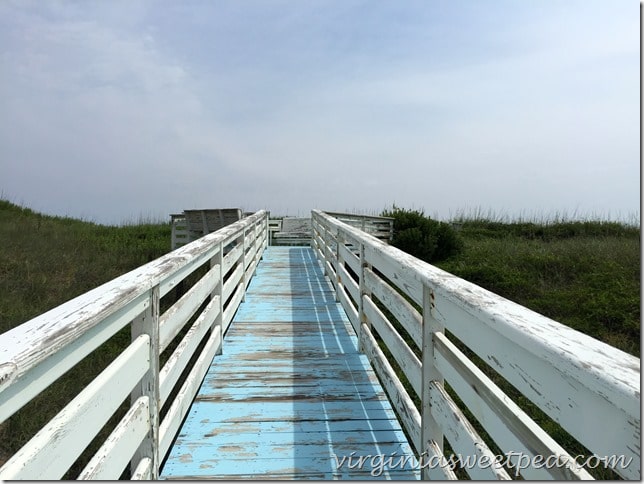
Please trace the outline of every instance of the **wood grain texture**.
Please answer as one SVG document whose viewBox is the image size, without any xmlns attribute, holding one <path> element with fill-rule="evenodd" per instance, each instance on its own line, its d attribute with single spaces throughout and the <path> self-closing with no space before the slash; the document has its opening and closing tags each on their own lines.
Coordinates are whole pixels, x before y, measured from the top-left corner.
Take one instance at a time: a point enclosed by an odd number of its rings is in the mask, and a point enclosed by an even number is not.
<svg viewBox="0 0 644 484">
<path fill-rule="evenodd" d="M 373 274 L 362 270 L 359 279 L 370 279 L 367 285 L 384 304 L 392 310 L 416 342 L 415 311 L 393 311 L 399 305 L 391 299 L 395 290 L 423 308 L 422 319 L 445 328 L 582 444 L 597 455 L 623 457 L 632 463 L 624 468 L 614 467 L 617 473 L 628 479 L 640 479 L 640 361 L 635 357 L 420 260 L 319 210 L 313 210 L 313 218 L 317 233 L 334 233 L 339 240 L 358 240 L 362 263 L 373 268 Z M 439 374 L 427 377 L 424 367 L 434 365 L 432 337 L 428 335 L 423 341 L 423 383 L 443 377 Z M 392 287 L 393 291 L 384 292 L 382 284 L 376 284 L 375 274 L 382 275 Z M 423 413 L 423 429 L 427 422 Z M 427 406 L 424 392 L 423 407 Z M 571 473 L 577 478 L 582 474 Z"/>
<path fill-rule="evenodd" d="M 370 460 L 352 469 L 341 458 L 352 455 L 412 455 L 412 451 L 387 398 L 365 355 L 359 355 L 357 339 L 348 318 L 335 298 L 332 287 L 310 248 L 269 247 L 225 336 L 223 354 L 213 360 L 161 473 L 164 479 L 205 479 L 282 478 L 313 479 L 394 477 L 398 479 L 414 479 L 420 476 L 410 463 L 400 469 L 384 470 L 381 476 L 371 476 Z"/>
<path fill-rule="evenodd" d="M 260 211 L 253 215 L 206 236 L 100 286 L 0 335 L 0 421 L 7 418 L 98 346 L 147 308 L 148 300 L 146 292 L 159 285 L 161 298 L 178 285 L 183 279 L 215 255 L 221 245 L 225 246 L 239 237 L 241 232 L 246 228 L 265 223 L 266 211 Z"/>
</svg>

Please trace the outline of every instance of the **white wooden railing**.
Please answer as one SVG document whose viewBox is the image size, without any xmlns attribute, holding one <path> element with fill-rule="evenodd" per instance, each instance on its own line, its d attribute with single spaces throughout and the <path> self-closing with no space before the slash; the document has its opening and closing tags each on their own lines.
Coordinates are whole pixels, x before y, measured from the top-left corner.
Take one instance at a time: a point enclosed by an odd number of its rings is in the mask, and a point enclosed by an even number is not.
<svg viewBox="0 0 644 484">
<path fill-rule="evenodd" d="M 325 211 L 325 213 L 342 222 L 359 229 L 381 240 L 390 242 L 393 238 L 394 224 L 394 219 L 390 217 L 375 216 Z"/>
<path fill-rule="evenodd" d="M 168 451 L 183 419 L 214 356 L 222 351 L 223 335 L 244 295 L 246 288 L 267 243 L 267 212 L 261 211 L 197 240 L 68 302 L 0 336 L 0 423 L 4 421 L 111 337 L 127 326 L 131 326 L 132 342 L 122 353 L 30 440 L 0 468 L 0 479 L 61 479 L 124 401 L 131 402 L 128 410 L 80 474 L 79 478 L 118 479 L 130 464 L 131 479 L 157 478 L 160 463 Z M 198 279 L 178 300 L 162 313 L 159 300 L 192 275 Z M 161 366 L 160 354 L 169 348 L 171 353 Z M 161 420 L 160 409 L 165 406 L 167 411 Z"/>
<path fill-rule="evenodd" d="M 207 234 L 220 229 L 241 219 L 243 215 L 241 208 L 230 208 L 226 209 L 197 209 L 185 210 L 180 214 L 171 214 L 171 249 L 173 250 L 179 247 L 195 240 Z"/>
<path fill-rule="evenodd" d="M 378 374 L 419 456 L 444 465 L 425 465 L 425 478 L 455 478 L 444 453 L 445 440 L 456 454 L 476 457 L 476 465 L 465 466 L 466 473 L 477 479 L 514 477 L 513 469 L 498 461 L 498 449 L 512 457 L 523 478 L 581 479 L 591 477 L 576 456 L 556 442 L 499 387 L 509 383 L 597 457 L 624 458 L 612 468 L 627 479 L 640 479 L 640 360 L 425 263 L 322 211 L 312 212 L 313 247 L 323 263 L 364 350 Z M 0 423 L 4 421 L 123 328 L 130 327 L 132 342 L 117 358 L 0 468 L 0 479 L 60 479 L 126 399 L 130 406 L 78 478 L 117 479 L 124 473 L 134 479 L 155 478 L 213 357 L 222 350 L 223 337 L 268 241 L 268 213 L 261 211 L 182 247 L 165 256 L 74 299 L 0 336 Z M 191 277 L 197 281 L 162 314 L 160 300 Z M 485 362 L 485 370 L 474 361 Z"/>
<path fill-rule="evenodd" d="M 310 245 L 311 241 L 311 218 L 287 217 L 276 219 L 269 219 L 269 245 Z M 393 236 L 393 218 L 387 217 L 363 215 L 337 212 L 324 212 L 351 226 L 358 228 L 367 233 L 375 237 L 385 241 L 391 241 Z"/>
<path fill-rule="evenodd" d="M 640 479 L 640 360 L 415 258 L 317 209 L 313 214 L 313 238 L 312 243 L 359 338 L 362 350 L 369 357 L 419 457 L 424 457 L 424 477 L 435 479 L 456 478 L 443 448 L 446 440 L 455 455 L 474 457 L 463 468 L 474 479 L 505 479 L 515 477 L 517 469 L 526 479 L 591 479 L 587 469 L 604 457 L 613 458 L 613 470 L 626 479 Z M 562 448 L 495 383 L 503 380 L 528 399 L 590 451 L 594 457 L 584 456 Z M 477 358 L 489 367 L 486 372 L 474 362 Z M 475 428 L 483 428 L 488 434 L 484 439 Z M 381 345 L 385 346 L 392 360 L 385 356 Z M 479 423 L 469 422 L 466 412 Z M 456 394 L 466 410 L 451 395 Z M 405 376 L 401 379 L 394 366 Z"/>
</svg>

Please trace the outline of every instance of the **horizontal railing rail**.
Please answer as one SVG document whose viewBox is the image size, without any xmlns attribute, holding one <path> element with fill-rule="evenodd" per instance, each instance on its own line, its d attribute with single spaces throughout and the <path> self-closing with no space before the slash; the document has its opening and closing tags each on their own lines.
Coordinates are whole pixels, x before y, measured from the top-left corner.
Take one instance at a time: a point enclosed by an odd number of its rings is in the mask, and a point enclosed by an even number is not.
<svg viewBox="0 0 644 484">
<path fill-rule="evenodd" d="M 130 327 L 131 343 L 87 386 L 0 468 L 0 479 L 61 479 L 123 404 L 129 400 L 126 411 L 78 476 L 82 478 L 117 479 L 125 473 L 133 479 L 157 479 L 161 462 L 168 451 L 214 356 L 222 351 L 223 336 L 245 294 L 245 290 L 267 244 L 268 213 L 261 211 L 186 245 L 162 257 L 111 281 L 0 335 L 0 423 L 5 421 L 123 328 Z M 169 307 L 162 312 L 161 298 L 185 291 L 168 302 Z"/>
<path fill-rule="evenodd" d="M 364 215 L 338 212 L 323 211 L 328 215 L 351 226 L 359 229 L 381 240 L 390 242 L 393 237 L 394 219 L 390 217 Z"/>
<path fill-rule="evenodd" d="M 471 457 L 469 464 L 462 462 L 459 470 L 476 479 L 505 479 L 519 476 L 528 479 L 592 479 L 579 455 L 557 442 L 509 396 L 520 393 L 589 451 L 592 465 L 605 458 L 614 472 L 627 479 L 640 479 L 640 363 L 639 359 L 439 269 L 393 247 L 327 213 L 314 210 L 312 246 L 319 257 L 358 336 L 362 349 L 371 361 L 419 457 L 425 461 L 424 477 L 436 479 L 457 478 L 444 449 L 446 442 L 456 456 Z"/>
</svg>

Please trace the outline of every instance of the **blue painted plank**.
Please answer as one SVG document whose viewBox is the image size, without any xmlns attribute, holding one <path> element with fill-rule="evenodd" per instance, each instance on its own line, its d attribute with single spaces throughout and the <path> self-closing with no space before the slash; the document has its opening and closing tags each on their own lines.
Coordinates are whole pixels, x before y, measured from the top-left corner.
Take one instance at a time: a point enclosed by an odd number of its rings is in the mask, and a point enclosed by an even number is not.
<svg viewBox="0 0 644 484">
<path fill-rule="evenodd" d="M 203 393 L 198 395 L 191 409 L 191 418 L 208 418 L 212 421 L 233 422 L 231 421 L 245 422 L 276 420 L 295 421 L 329 419 L 329 420 L 352 419 L 396 419 L 395 415 L 388 402 L 378 401 L 353 402 L 335 401 L 326 402 L 322 401 L 318 402 L 302 401 L 304 402 L 285 401 L 237 402 L 229 404 L 209 400 L 209 396 Z"/>
<path fill-rule="evenodd" d="M 219 357 L 217 360 L 217 365 L 213 365 L 210 369 L 210 374 L 219 373 L 231 373 L 249 371 L 257 371 L 257 367 L 264 368 L 270 368 L 272 372 L 287 372 L 296 375 L 300 375 L 319 374 L 322 378 L 327 373 L 333 375 L 337 372 L 344 372 L 359 375 L 365 372 L 372 376 L 375 373 L 368 368 L 364 368 L 364 361 L 360 359 L 347 358 L 352 355 L 343 355 L 343 361 L 337 361 L 337 358 L 328 358 L 329 361 L 325 361 L 323 365 L 318 368 L 312 368 L 308 365 L 300 365 L 298 362 L 278 359 L 269 359 L 259 360 L 255 359 L 239 360 L 244 356 L 250 357 L 251 353 L 239 351 L 234 354 L 235 358 L 231 358 L 231 353 L 227 353 L 226 357 Z"/>
<path fill-rule="evenodd" d="M 295 436 L 295 442 L 271 443 L 264 440 L 258 440 L 254 442 L 222 443 L 215 446 L 201 443 L 177 443 L 176 448 L 178 453 L 184 460 L 199 463 L 200 469 L 211 469 L 210 472 L 230 474 L 239 469 L 240 461 L 246 466 L 244 470 L 248 472 L 252 469 L 259 473 L 280 471 L 287 465 L 291 467 L 305 467 L 316 461 L 323 466 L 324 471 L 335 471 L 341 469 L 341 464 L 351 456 L 382 456 L 382 459 L 404 455 L 408 452 L 407 443 L 373 443 L 363 444 L 357 443 L 341 444 L 325 442 L 318 444 L 307 444 L 309 438 L 304 434 Z M 403 460 L 395 458 L 391 467 L 400 471 L 415 469 L 413 459 Z M 180 471 L 179 465 L 175 466 L 175 473 Z M 370 467 L 364 470 L 371 471 Z"/>
<path fill-rule="evenodd" d="M 348 439 L 355 436 L 344 437 L 344 433 L 351 432 L 363 433 L 372 432 L 396 432 L 397 437 L 401 435 L 401 427 L 397 422 L 393 422 L 389 419 L 329 420 L 313 420 L 289 422 L 283 421 L 230 422 L 212 422 L 207 417 L 198 422 L 193 419 L 186 422 L 180 434 L 180 438 L 199 432 L 206 436 L 216 437 L 247 434 L 255 436 L 260 435 L 269 437 L 273 433 L 279 433 L 288 436 L 292 434 L 305 432 L 330 432 L 334 437 Z M 203 433 L 204 429 L 208 431 Z"/>
<path fill-rule="evenodd" d="M 372 475 L 370 466 L 339 465 L 343 457 L 360 455 L 412 457 L 412 451 L 388 400 L 365 356 L 358 353 L 357 339 L 346 315 L 335 299 L 332 287 L 310 248 L 272 247 L 266 251 L 248 288 L 245 300 L 237 312 L 224 339 L 223 354 L 214 359 L 161 473 L 164 479 L 241 479 L 245 478 L 350 479 L 392 478 L 398 480 L 419 479 L 419 472 L 410 464 Z"/>
</svg>

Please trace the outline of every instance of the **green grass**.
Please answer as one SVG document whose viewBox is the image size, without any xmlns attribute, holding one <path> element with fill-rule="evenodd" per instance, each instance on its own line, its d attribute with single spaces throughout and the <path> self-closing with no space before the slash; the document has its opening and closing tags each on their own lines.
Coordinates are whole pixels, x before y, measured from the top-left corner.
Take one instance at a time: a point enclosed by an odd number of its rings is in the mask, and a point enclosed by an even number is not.
<svg viewBox="0 0 644 484">
<path fill-rule="evenodd" d="M 605 222 L 569 222 L 541 225 L 526 223 L 510 224 L 480 221 L 464 222 L 460 231 L 466 249 L 458 256 L 437 265 L 450 272 L 562 323 L 630 353 L 636 356 L 640 356 L 640 228 Z"/>
<path fill-rule="evenodd" d="M 46 216 L 4 201 L 0 201 L 0 293 L 0 333 L 5 331 L 91 289 L 162 255 L 170 250 L 170 224 L 129 225 L 116 227 L 107 226 L 66 218 Z"/>
<path fill-rule="evenodd" d="M 636 227 L 605 221 L 513 222 L 479 218 L 455 220 L 465 249 L 458 255 L 438 264 L 442 268 L 545 315 L 637 356 L 640 356 L 640 229 Z M 105 226 L 69 218 L 51 217 L 0 199 L 0 333 L 5 331 L 170 251 L 170 225 L 166 223 L 146 223 L 121 226 Z M 0 427 L 0 463 L 15 452 L 102 370 L 129 341 L 129 329 L 125 328 Z M 567 435 L 545 417 L 538 417 L 538 421 L 563 444 L 569 439 Z M 74 478 L 83 466 L 79 462 L 67 477 Z M 530 408 L 530 402 L 518 402 L 523 406 Z"/>
<path fill-rule="evenodd" d="M 108 281 L 162 255 L 170 250 L 170 223 L 134 225 L 113 227 L 67 218 L 46 216 L 0 199 L 0 332 L 4 332 Z M 13 454 L 100 372 L 105 368 L 130 341 L 130 328 L 126 328 L 113 337 L 0 426 L 0 464 Z M 96 441 L 66 478 L 75 478 L 98 445 Z M 109 429 L 109 424 L 101 435 L 104 440 Z M 112 428 L 118 415 L 111 422 Z"/>
<path fill-rule="evenodd" d="M 460 232 L 466 248 L 459 256 L 437 265 L 450 272 L 604 342 L 636 356 L 640 357 L 640 297 L 641 281 L 640 277 L 641 251 L 639 227 L 604 221 L 563 221 L 544 223 L 517 222 L 511 223 L 477 219 L 460 221 Z M 529 415 L 550 435 L 573 455 L 588 455 L 592 454 L 556 423 L 462 345 L 458 346 L 481 368 Z M 618 476 L 610 470 L 601 467 L 594 470 L 588 469 L 595 478 L 615 480 Z"/>
<path fill-rule="evenodd" d="M 463 242 L 463 250 L 449 259 L 434 264 L 441 268 L 591 336 L 639 357 L 640 351 L 640 228 L 635 226 L 606 221 L 573 221 L 560 218 L 540 222 L 500 220 L 496 218 L 475 217 L 471 219 L 461 218 L 452 222 Z M 593 455 L 588 450 L 451 334 L 447 336 L 543 429 L 573 455 Z M 466 408 L 460 405 L 465 415 L 494 452 L 499 452 L 485 430 Z M 420 402 L 398 365 L 389 360 L 417 406 Z M 596 479 L 618 479 L 616 473 L 601 467 L 590 472 Z M 411 348 L 416 349 L 407 334 L 389 312 L 381 306 Z M 454 401 L 459 402 L 458 396 L 445 384 Z M 450 452 L 449 442 L 445 441 L 446 452 Z M 458 477 L 464 477 L 461 469 Z M 388 350 L 380 345 L 387 355 Z"/>
</svg>

